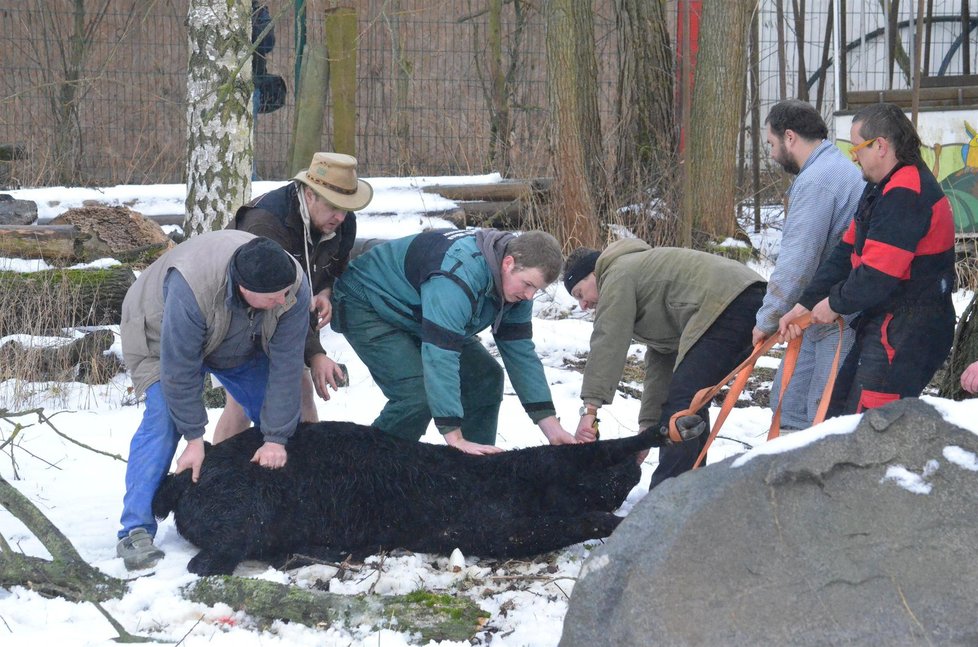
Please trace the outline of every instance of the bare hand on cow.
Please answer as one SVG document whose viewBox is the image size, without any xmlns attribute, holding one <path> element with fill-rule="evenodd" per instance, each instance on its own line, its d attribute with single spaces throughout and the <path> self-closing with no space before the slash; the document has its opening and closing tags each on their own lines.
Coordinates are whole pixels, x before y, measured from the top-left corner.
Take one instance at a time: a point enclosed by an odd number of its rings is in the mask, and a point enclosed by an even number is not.
<svg viewBox="0 0 978 647">
<path fill-rule="evenodd" d="M 554 445 L 575 444 L 579 441 L 562 427 L 559 420 L 556 416 L 550 416 L 539 421 L 538 425 L 543 432 L 550 445 Z"/>
<path fill-rule="evenodd" d="M 330 299 L 331 295 L 331 288 L 325 288 L 313 297 L 311 310 L 315 312 L 317 318 L 316 331 L 320 330 L 331 321 L 332 313 L 332 307 Z"/>
<path fill-rule="evenodd" d="M 192 470 L 192 480 L 195 484 L 198 480 L 201 466 L 204 459 L 204 445 L 203 438 L 196 438 L 187 442 L 187 446 L 181 454 L 177 461 L 177 466 L 176 473 L 184 472 L 188 468 Z"/>
<path fill-rule="evenodd" d="M 456 429 L 444 434 L 445 441 L 448 445 L 464 453 L 476 455 L 488 455 L 502 452 L 503 450 L 497 447 L 490 445 L 485 445 L 469 441 L 464 438 L 460 429 Z"/>
<path fill-rule="evenodd" d="M 257 463 L 263 467 L 271 469 L 277 469 L 285 466 L 287 459 L 287 453 L 284 445 L 277 443 L 269 442 L 265 442 L 255 453 L 250 462 Z"/>
<path fill-rule="evenodd" d="M 345 377 L 341 366 L 324 354 L 315 354 L 310 363 L 311 376 L 317 393 L 322 399 L 327 400 L 331 399 L 327 387 L 331 387 L 335 391 L 343 384 Z"/>
</svg>

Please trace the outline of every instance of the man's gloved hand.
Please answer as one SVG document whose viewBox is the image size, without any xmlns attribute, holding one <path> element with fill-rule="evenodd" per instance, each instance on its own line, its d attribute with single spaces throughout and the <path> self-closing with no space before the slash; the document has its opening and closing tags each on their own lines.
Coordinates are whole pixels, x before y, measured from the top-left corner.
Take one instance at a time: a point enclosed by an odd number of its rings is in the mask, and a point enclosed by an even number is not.
<svg viewBox="0 0 978 647">
<path fill-rule="evenodd" d="M 694 414 L 680 417 L 676 421 L 676 427 L 680 435 L 683 442 L 696 438 L 707 431 L 707 423 L 698 415 Z M 669 429 L 668 425 L 664 425 L 660 431 L 665 439 L 665 444 L 675 444 L 669 437 Z"/>
</svg>

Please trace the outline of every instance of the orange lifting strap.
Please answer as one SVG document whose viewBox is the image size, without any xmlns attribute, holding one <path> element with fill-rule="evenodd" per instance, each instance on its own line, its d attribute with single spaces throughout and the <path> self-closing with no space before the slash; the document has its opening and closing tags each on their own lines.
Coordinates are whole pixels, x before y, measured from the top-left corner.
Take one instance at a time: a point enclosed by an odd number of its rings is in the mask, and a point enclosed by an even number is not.
<svg viewBox="0 0 978 647">
<path fill-rule="evenodd" d="M 679 417 L 696 414 L 699 410 L 710 403 L 715 395 L 730 381 L 734 380 L 726 396 L 704 447 L 694 465 L 694 469 L 700 466 L 709 448 L 745 386 L 758 359 L 769 351 L 780 339 L 778 335 L 774 334 L 755 347 L 751 355 L 716 385 L 702 389 L 696 393 L 689 407 L 672 415 L 669 424 L 669 437 L 675 442 L 682 442 L 675 422 Z M 839 340 L 831 369 L 817 411 L 813 424 L 818 424 L 824 420 L 830 400 L 839 366 L 844 328 L 843 320 L 839 317 L 836 321 L 839 328 Z M 790 341 L 782 362 L 784 367 L 781 377 L 781 394 L 785 392 L 795 368 L 802 341 L 802 336 Z M 782 397 L 773 416 L 767 439 L 770 440 L 779 436 Z M 793 323 L 805 330 L 811 323 L 809 313 L 798 318 Z"/>
</svg>

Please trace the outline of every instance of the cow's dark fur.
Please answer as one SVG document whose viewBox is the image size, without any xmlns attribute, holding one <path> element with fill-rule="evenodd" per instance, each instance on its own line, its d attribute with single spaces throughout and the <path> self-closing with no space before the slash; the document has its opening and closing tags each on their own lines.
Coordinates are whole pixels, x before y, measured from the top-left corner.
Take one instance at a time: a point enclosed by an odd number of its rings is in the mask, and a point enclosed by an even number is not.
<svg viewBox="0 0 978 647">
<path fill-rule="evenodd" d="M 641 477 L 634 454 L 659 442 L 653 431 L 631 438 L 580 445 L 535 447 L 486 456 L 469 456 L 447 446 L 404 441 L 352 423 L 325 422 L 301 426 L 288 444 L 288 465 L 274 471 L 249 462 L 262 441 L 260 430 L 251 429 L 208 450 L 197 485 L 191 483 L 189 471 L 167 477 L 154 498 L 153 511 L 161 519 L 174 512 L 178 532 L 201 549 L 187 567 L 196 574 L 229 574 L 245 558 L 279 562 L 292 553 L 336 561 L 347 554 L 364 555 L 391 548 L 447 554 L 457 547 L 466 554 L 502 558 L 529 556 L 610 534 L 621 520 L 613 512 Z"/>
</svg>

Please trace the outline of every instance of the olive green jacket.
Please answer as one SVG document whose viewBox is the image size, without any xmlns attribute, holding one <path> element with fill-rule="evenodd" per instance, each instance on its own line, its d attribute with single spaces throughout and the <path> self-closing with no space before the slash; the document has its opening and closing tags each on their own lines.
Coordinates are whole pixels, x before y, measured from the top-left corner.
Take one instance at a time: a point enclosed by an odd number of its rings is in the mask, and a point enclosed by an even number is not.
<svg viewBox="0 0 978 647">
<path fill-rule="evenodd" d="M 633 340 L 646 345 L 646 377 L 639 419 L 641 429 L 660 422 L 661 406 L 667 396 L 673 371 L 688 351 L 735 298 L 752 284 L 765 281 L 762 277 L 739 262 L 704 252 L 679 248 L 652 248 L 642 240 L 626 239 L 611 244 L 599 257 L 595 269 L 599 297 L 590 344 L 590 352 L 584 373 L 581 397 L 586 403 L 599 406 L 612 401 L 623 372 L 629 347 Z"/>
</svg>

